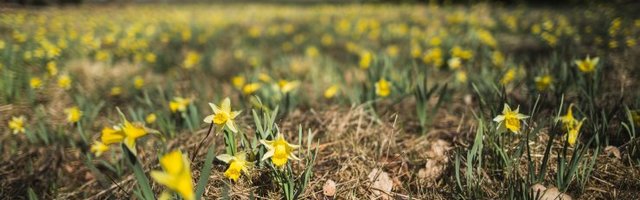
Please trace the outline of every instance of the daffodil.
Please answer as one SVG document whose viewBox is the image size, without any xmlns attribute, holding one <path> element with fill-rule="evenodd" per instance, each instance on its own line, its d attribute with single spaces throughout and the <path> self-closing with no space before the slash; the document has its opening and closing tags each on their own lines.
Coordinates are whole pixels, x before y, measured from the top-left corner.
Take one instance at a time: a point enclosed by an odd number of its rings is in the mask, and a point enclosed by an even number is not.
<svg viewBox="0 0 640 200">
<path fill-rule="evenodd" d="M 536 89 L 539 91 L 545 91 L 551 84 L 553 80 L 553 78 L 549 75 L 541 75 L 543 76 L 539 76 L 534 79 L 536 87 Z"/>
<path fill-rule="evenodd" d="M 83 114 L 83 112 L 76 106 L 72 106 L 72 107 L 65 109 L 64 112 L 67 116 L 66 120 L 68 121 L 66 122 L 74 123 L 79 121 Z"/>
<path fill-rule="evenodd" d="M 579 135 L 579 132 L 583 123 L 585 119 L 584 119 L 580 121 L 579 120 L 575 126 L 568 130 L 567 137 L 567 142 L 570 144 L 568 145 L 574 146 Z"/>
<path fill-rule="evenodd" d="M 237 181 L 241 175 L 241 173 L 245 173 L 245 175 L 249 175 L 249 170 L 252 166 L 250 162 L 246 160 L 246 153 L 242 152 L 234 156 L 233 156 L 226 154 L 220 155 L 216 158 L 230 165 L 226 171 L 225 170 L 224 176 L 234 181 Z"/>
<path fill-rule="evenodd" d="M 238 89 L 242 89 L 242 88 L 245 84 L 246 79 L 245 78 L 245 77 L 241 75 L 237 75 L 232 78 L 232 84 Z"/>
<path fill-rule="evenodd" d="M 59 87 L 65 90 L 69 90 L 71 87 L 72 82 L 71 78 L 67 75 L 61 75 L 58 79 L 57 83 L 58 87 Z"/>
<path fill-rule="evenodd" d="M 135 76 L 134 79 L 134 87 L 137 89 L 142 89 L 142 87 L 143 87 L 145 83 L 144 79 L 140 76 Z"/>
<path fill-rule="evenodd" d="M 372 53 L 368 52 L 370 51 L 365 51 L 361 53 L 360 52 L 360 56 L 359 65 L 361 69 L 368 69 L 372 61 L 373 57 Z"/>
<path fill-rule="evenodd" d="M 510 68 L 503 76 L 500 81 L 501 84 L 506 85 L 508 84 L 515 79 L 516 73 L 516 72 L 515 68 Z"/>
<path fill-rule="evenodd" d="M 173 113 L 180 111 L 181 112 L 185 112 L 187 107 L 191 102 L 191 99 L 187 98 L 178 97 L 174 97 L 174 98 L 169 104 L 170 111 Z"/>
<path fill-rule="evenodd" d="M 179 194 L 180 196 L 186 200 L 195 200 L 195 195 L 193 189 L 193 185 L 190 166 L 188 159 L 178 150 L 166 154 L 160 158 L 160 164 L 164 171 L 159 171 L 153 170 L 150 174 L 153 180 L 163 185 Z"/>
<path fill-rule="evenodd" d="M 183 63 L 183 68 L 187 69 L 191 69 L 197 65 L 200 62 L 201 58 L 200 54 L 194 51 L 189 51 L 191 52 L 188 52 Z"/>
<path fill-rule="evenodd" d="M 339 85 L 332 85 L 324 91 L 324 97 L 328 99 L 330 99 L 334 97 L 339 91 L 340 89 Z"/>
<path fill-rule="evenodd" d="M 153 113 L 148 114 L 145 118 L 145 122 L 149 124 L 151 124 L 155 122 L 157 118 L 157 116 Z"/>
<path fill-rule="evenodd" d="M 18 117 L 12 117 L 8 124 L 9 128 L 12 130 L 13 134 L 21 133 L 25 133 L 25 120 L 26 120 L 24 116 L 20 116 Z"/>
<path fill-rule="evenodd" d="M 389 95 L 391 92 L 391 83 L 389 82 L 383 78 L 376 83 L 375 84 L 375 91 L 377 95 L 381 97 L 385 97 Z"/>
<path fill-rule="evenodd" d="M 102 155 L 105 152 L 109 150 L 109 146 L 99 141 L 95 141 L 92 145 L 90 149 L 91 152 L 94 153 L 96 157 L 98 157 Z"/>
<path fill-rule="evenodd" d="M 233 132 L 237 132 L 237 129 L 234 120 L 242 111 L 232 111 L 231 109 L 230 100 L 227 96 L 220 104 L 220 108 L 216 104 L 210 103 L 209 104 L 212 109 L 214 113 L 206 117 L 203 121 L 206 123 L 213 123 L 217 125 L 221 129 L 226 126 L 228 128 Z"/>
<path fill-rule="evenodd" d="M 299 81 L 295 81 L 279 80 L 278 85 L 280 91 L 285 94 L 299 87 L 300 83 Z"/>
<path fill-rule="evenodd" d="M 41 79 L 37 77 L 32 77 L 30 80 L 30 87 L 33 89 L 38 89 L 42 87 L 42 79 Z"/>
<path fill-rule="evenodd" d="M 521 120 L 529 117 L 520 113 L 519 112 L 519 107 L 512 111 L 508 104 L 505 103 L 503 108 L 502 115 L 499 115 L 494 118 L 493 121 L 498 122 L 498 130 L 500 130 L 500 132 L 504 132 L 504 130 L 508 130 L 514 133 L 520 133 L 521 124 Z"/>
<path fill-rule="evenodd" d="M 122 94 L 122 88 L 117 86 L 116 87 L 112 87 L 109 94 L 111 96 L 118 96 Z"/>
<path fill-rule="evenodd" d="M 460 58 L 457 57 L 454 57 L 450 58 L 447 62 L 448 66 L 452 69 L 458 69 L 462 64 L 462 62 Z"/>
<path fill-rule="evenodd" d="M 276 166 L 282 168 L 286 164 L 289 159 L 298 160 L 301 159 L 297 158 L 293 152 L 295 150 L 300 147 L 297 145 L 293 145 L 287 142 L 281 134 L 278 134 L 275 139 L 271 141 L 261 140 L 259 141 L 269 150 L 265 154 L 262 159 L 263 161 L 269 158 L 271 158 L 272 163 Z"/>
<path fill-rule="evenodd" d="M 579 70 L 584 73 L 590 73 L 594 71 L 599 61 L 599 57 L 596 57 L 592 59 L 588 56 L 583 60 L 576 60 L 575 62 Z"/>
<path fill-rule="evenodd" d="M 245 95 L 249 95 L 254 93 L 262 87 L 263 86 L 259 83 L 250 83 L 243 86 L 242 90 Z"/>
<path fill-rule="evenodd" d="M 570 104 L 565 115 L 557 119 L 558 121 L 562 122 L 563 126 L 564 129 L 567 130 L 567 131 L 572 129 L 572 127 L 575 127 L 578 122 L 578 121 L 573 115 L 572 109 L 574 105 L 572 104 Z"/>
<path fill-rule="evenodd" d="M 125 134 L 124 143 L 135 155 L 137 151 L 135 147 L 136 141 L 139 138 L 144 136 L 148 134 L 147 130 L 145 129 L 144 125 L 143 125 L 139 123 L 132 123 L 128 121 L 125 120 L 125 121 L 122 127 L 122 132 Z"/>
</svg>

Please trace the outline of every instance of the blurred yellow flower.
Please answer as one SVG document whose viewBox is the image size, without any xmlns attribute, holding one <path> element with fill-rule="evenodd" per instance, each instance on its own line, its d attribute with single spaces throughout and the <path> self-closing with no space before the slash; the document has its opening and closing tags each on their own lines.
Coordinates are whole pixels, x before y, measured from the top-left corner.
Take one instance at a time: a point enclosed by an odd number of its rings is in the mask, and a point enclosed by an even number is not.
<svg viewBox="0 0 640 200">
<path fill-rule="evenodd" d="M 568 130 L 567 137 L 567 142 L 570 144 L 568 145 L 574 146 L 576 142 L 579 135 L 579 132 L 582 126 L 585 119 L 579 121 L 575 126 Z"/>
<path fill-rule="evenodd" d="M 370 67 L 373 57 L 373 56 L 369 51 L 365 51 L 360 53 L 360 58 L 359 65 L 361 69 L 367 69 Z"/>
<path fill-rule="evenodd" d="M 276 138 L 272 141 L 262 140 L 259 141 L 266 147 L 268 151 L 264 155 L 262 158 L 263 161 L 271 157 L 272 162 L 276 167 L 283 168 L 289 159 L 300 160 L 298 157 L 296 157 L 293 151 L 300 147 L 297 145 L 293 145 L 287 142 L 281 134 L 277 134 Z"/>
<path fill-rule="evenodd" d="M 25 133 L 25 122 L 26 120 L 24 116 L 20 116 L 18 117 L 12 117 L 8 124 L 9 128 L 11 129 L 13 134 L 21 133 Z"/>
<path fill-rule="evenodd" d="M 144 87 L 145 82 L 143 78 L 140 76 L 135 76 L 134 79 L 134 87 L 137 89 L 142 89 L 140 88 Z"/>
<path fill-rule="evenodd" d="M 258 75 L 258 79 L 261 81 L 268 83 L 272 81 L 272 78 L 268 75 L 264 73 L 259 73 Z"/>
<path fill-rule="evenodd" d="M 185 57 L 185 59 L 183 62 L 183 68 L 187 69 L 191 69 L 197 65 L 200 62 L 201 58 L 200 54 L 199 53 L 194 51 L 189 51 Z"/>
<path fill-rule="evenodd" d="M 385 97 L 389 95 L 391 92 L 391 83 L 389 82 L 383 78 L 376 83 L 375 84 L 375 91 L 377 95 L 381 97 Z"/>
<path fill-rule="evenodd" d="M 38 89 L 42 87 L 42 80 L 40 78 L 36 77 L 32 77 L 30 80 L 30 87 L 33 89 Z"/>
<path fill-rule="evenodd" d="M 249 95 L 254 93 L 262 87 L 263 86 L 259 83 L 248 83 L 250 84 L 246 84 L 242 89 L 242 90 L 245 95 Z"/>
<path fill-rule="evenodd" d="M 454 57 L 450 58 L 447 62 L 448 66 L 452 69 L 458 69 L 462 64 L 462 62 L 460 58 L 457 57 Z"/>
<path fill-rule="evenodd" d="M 584 73 L 590 73 L 594 71 L 599 61 L 599 57 L 596 57 L 592 59 L 588 56 L 583 60 L 576 60 L 575 62 L 579 70 Z"/>
<path fill-rule="evenodd" d="M 332 85 L 324 91 L 324 97 L 328 99 L 330 99 L 334 97 L 339 91 L 340 89 L 339 85 Z"/>
<path fill-rule="evenodd" d="M 500 81 L 501 84 L 506 85 L 513 81 L 514 80 L 516 75 L 516 71 L 515 68 L 510 68 L 503 76 Z"/>
<path fill-rule="evenodd" d="M 246 80 L 244 76 L 240 75 L 239 75 L 232 77 L 232 84 L 238 89 L 242 89 L 242 88 L 244 85 Z"/>
<path fill-rule="evenodd" d="M 154 53 L 150 52 L 149 52 L 145 54 L 145 58 L 146 62 L 151 63 L 155 63 L 156 61 L 156 55 Z"/>
<path fill-rule="evenodd" d="M 57 86 L 65 90 L 69 90 L 71 87 L 72 81 L 70 77 L 70 76 L 65 74 L 58 77 Z"/>
<path fill-rule="evenodd" d="M 118 96 L 122 94 L 122 88 L 117 86 L 113 87 L 112 87 L 109 94 L 111 96 Z"/>
<path fill-rule="evenodd" d="M 456 76 L 455 76 L 457 81 L 461 83 L 466 83 L 467 79 L 468 79 L 467 74 L 465 71 L 459 70 L 461 71 L 456 72 Z"/>
<path fill-rule="evenodd" d="M 153 124 L 156 121 L 157 117 L 154 113 L 152 113 L 148 114 L 145 118 L 145 122 L 149 124 Z"/>
<path fill-rule="evenodd" d="M 553 81 L 553 80 L 552 76 L 548 75 L 544 75 L 536 77 L 535 76 L 534 82 L 535 80 L 536 89 L 539 91 L 543 91 L 547 90 Z"/>
<path fill-rule="evenodd" d="M 185 112 L 187 107 L 191 102 L 191 98 L 174 97 L 172 101 L 170 101 L 169 106 L 171 112 L 174 113 L 179 111 L 181 112 Z"/>
<path fill-rule="evenodd" d="M 49 61 L 46 66 L 48 73 L 51 76 L 56 76 L 58 72 L 57 66 L 55 61 Z"/>
<path fill-rule="evenodd" d="M 66 120 L 68 121 L 66 122 L 74 123 L 79 121 L 83 114 L 83 112 L 76 106 L 72 106 L 72 107 L 65 109 L 64 112 L 67 116 Z"/>
<path fill-rule="evenodd" d="M 528 118 L 529 117 L 520 113 L 519 112 L 519 107 L 512 111 L 508 104 L 505 103 L 503 108 L 502 115 L 499 115 L 494 118 L 493 121 L 498 122 L 498 128 L 499 132 L 503 132 L 507 130 L 508 130 L 514 133 L 520 133 L 521 124 L 521 120 Z"/>
<path fill-rule="evenodd" d="M 232 111 L 231 108 L 230 100 L 227 96 L 227 98 L 223 99 L 219 108 L 216 104 L 210 103 L 209 104 L 213 111 L 213 114 L 206 117 L 202 120 L 206 123 L 212 123 L 216 124 L 221 131 L 225 126 L 228 128 L 234 133 L 238 131 L 235 124 L 234 120 L 242 111 Z"/>
<path fill-rule="evenodd" d="M 299 81 L 288 81 L 283 79 L 278 81 L 278 87 L 282 93 L 286 93 L 285 94 L 299 87 L 300 83 Z"/>
<path fill-rule="evenodd" d="M 504 64 L 505 59 L 502 53 L 498 51 L 493 51 L 491 59 L 492 59 L 492 63 L 497 67 L 502 67 Z"/>
<path fill-rule="evenodd" d="M 319 50 L 314 46 L 308 46 L 305 51 L 305 55 L 308 57 L 313 58 L 317 57 L 319 54 Z"/>
<path fill-rule="evenodd" d="M 99 141 L 94 141 L 90 148 L 90 151 L 95 154 L 96 157 L 98 157 L 100 156 L 105 152 L 109 150 L 109 146 L 108 146 L 103 143 Z"/>
<path fill-rule="evenodd" d="M 163 185 L 179 194 L 180 196 L 186 200 L 195 200 L 195 195 L 193 189 L 193 185 L 191 175 L 191 171 L 189 162 L 185 156 L 179 150 L 175 150 L 162 156 L 160 159 L 160 164 L 164 171 L 157 171 L 155 170 L 151 171 L 150 176 L 157 182 Z"/>
<path fill-rule="evenodd" d="M 241 173 L 246 173 L 244 174 L 249 175 L 249 171 L 252 165 L 251 166 L 252 163 L 246 160 L 246 153 L 242 152 L 238 153 L 236 154 L 238 155 L 232 156 L 227 154 L 223 154 L 216 157 L 218 159 L 228 164 L 229 164 L 229 166 L 226 171 L 225 170 L 224 176 L 234 181 L 237 181 L 241 175 Z"/>
</svg>

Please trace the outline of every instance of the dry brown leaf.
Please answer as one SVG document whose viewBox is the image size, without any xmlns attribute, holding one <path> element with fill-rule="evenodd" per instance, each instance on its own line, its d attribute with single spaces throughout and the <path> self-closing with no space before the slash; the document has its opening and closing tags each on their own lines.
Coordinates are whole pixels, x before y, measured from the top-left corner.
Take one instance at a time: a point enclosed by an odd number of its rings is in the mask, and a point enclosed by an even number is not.
<svg viewBox="0 0 640 200">
<path fill-rule="evenodd" d="M 536 184 L 532 186 L 531 185 L 531 189 L 534 195 L 536 194 L 541 195 L 544 193 L 547 188 L 544 185 L 540 184 Z"/>
<path fill-rule="evenodd" d="M 332 197 L 336 194 L 336 184 L 332 179 L 331 181 L 330 179 L 326 181 L 323 187 L 323 193 L 325 196 Z"/>
<path fill-rule="evenodd" d="M 619 149 L 617 147 L 613 146 L 607 146 L 606 148 L 605 146 L 604 152 L 609 156 L 613 155 L 615 157 L 618 159 L 619 159 L 623 158 L 621 157 L 621 153 Z"/>
<path fill-rule="evenodd" d="M 387 173 L 379 169 L 373 169 L 368 176 L 369 180 L 373 183 L 372 187 L 374 188 L 373 193 L 376 197 L 377 196 L 381 197 L 381 199 L 390 199 L 390 196 L 387 194 L 390 194 L 393 186 L 393 182 L 392 180 Z"/>
<path fill-rule="evenodd" d="M 555 187 L 551 187 L 546 190 L 540 199 L 541 200 L 572 200 L 572 197 L 563 193 L 562 193 Z"/>
</svg>

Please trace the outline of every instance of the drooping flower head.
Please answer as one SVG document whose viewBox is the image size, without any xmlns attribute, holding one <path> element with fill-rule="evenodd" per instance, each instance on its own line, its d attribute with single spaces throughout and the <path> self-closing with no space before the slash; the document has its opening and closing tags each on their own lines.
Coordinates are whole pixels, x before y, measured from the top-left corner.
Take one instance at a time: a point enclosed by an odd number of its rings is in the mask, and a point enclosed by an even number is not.
<svg viewBox="0 0 640 200">
<path fill-rule="evenodd" d="M 265 159 L 271 158 L 273 164 L 277 167 L 283 168 L 289 159 L 300 160 L 299 158 L 295 156 L 294 152 L 300 145 L 293 145 L 287 142 L 281 134 L 278 134 L 275 139 L 271 141 L 261 140 L 260 141 L 268 150 L 263 157 L 262 160 L 267 160 Z"/>
<path fill-rule="evenodd" d="M 499 123 L 498 125 L 498 129 L 501 130 L 508 130 L 514 133 L 520 133 L 521 125 L 521 120 L 529 117 L 520 113 L 519 112 L 519 107 L 512 111 L 508 104 L 505 103 L 503 108 L 502 115 L 498 115 L 493 119 L 494 121 Z"/>
<path fill-rule="evenodd" d="M 176 150 L 166 154 L 160 158 L 160 164 L 164 171 L 157 171 L 155 170 L 150 173 L 150 176 L 157 182 L 163 185 L 179 194 L 180 196 L 186 200 L 191 200 L 195 199 L 195 195 L 193 189 L 193 185 L 192 181 L 190 165 L 188 159 L 178 150 Z"/>
<path fill-rule="evenodd" d="M 237 153 L 237 155 L 233 156 L 226 154 L 220 155 L 216 157 L 218 159 L 230 165 L 226 171 L 225 170 L 224 176 L 234 181 L 237 181 L 241 175 L 241 173 L 245 173 L 245 175 L 248 175 L 251 167 L 251 162 L 247 161 L 246 158 L 246 153 L 243 152 Z"/>
<path fill-rule="evenodd" d="M 227 96 L 220 104 L 220 106 L 215 105 L 217 104 L 209 103 L 209 104 L 212 109 L 214 113 L 206 117 L 203 121 L 206 123 L 213 123 L 217 125 L 221 129 L 226 126 L 228 128 L 233 132 L 237 132 L 237 129 L 234 120 L 242 111 L 232 111 L 231 109 L 230 100 Z"/>
</svg>

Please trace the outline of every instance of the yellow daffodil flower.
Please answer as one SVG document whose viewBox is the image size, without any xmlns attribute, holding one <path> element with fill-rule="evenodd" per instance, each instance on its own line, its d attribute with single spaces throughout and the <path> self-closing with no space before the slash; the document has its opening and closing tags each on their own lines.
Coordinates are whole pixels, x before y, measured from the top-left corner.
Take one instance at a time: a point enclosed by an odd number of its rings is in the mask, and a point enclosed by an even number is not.
<svg viewBox="0 0 640 200">
<path fill-rule="evenodd" d="M 575 62 L 579 70 L 584 73 L 590 73 L 594 71 L 599 61 L 599 57 L 596 57 L 592 59 L 588 56 L 583 60 L 576 60 Z"/>
<path fill-rule="evenodd" d="M 109 146 L 99 141 L 95 141 L 92 145 L 90 149 L 91 152 L 94 153 L 96 157 L 98 157 L 102 155 L 105 152 L 109 150 Z"/>
<path fill-rule="evenodd" d="M 568 131 L 567 138 L 567 142 L 570 144 L 568 145 L 574 146 L 576 142 L 579 135 L 579 132 L 582 125 L 583 125 L 584 119 L 580 121 L 576 123 L 576 125 L 569 130 Z"/>
<path fill-rule="evenodd" d="M 109 94 L 111 96 L 118 96 L 122 94 L 122 88 L 117 86 L 116 87 L 112 87 Z"/>
<path fill-rule="evenodd" d="M 200 62 L 201 58 L 200 54 L 194 51 L 189 51 L 191 52 L 188 52 L 183 63 L 183 68 L 187 69 L 191 69 L 197 65 Z"/>
<path fill-rule="evenodd" d="M 573 114 L 572 109 L 574 105 L 572 104 L 570 104 L 567 110 L 567 111 L 566 115 L 560 117 L 558 120 L 562 122 L 563 126 L 564 129 L 568 131 L 569 130 L 570 130 L 574 127 L 575 127 L 578 121 L 578 120 L 574 118 Z"/>
<path fill-rule="evenodd" d="M 330 99 L 334 97 L 339 91 L 340 89 L 339 85 L 332 85 L 324 91 L 324 96 L 326 99 Z"/>
<path fill-rule="evenodd" d="M 503 76 L 501 80 L 500 81 L 501 84 L 506 85 L 508 84 L 515 79 L 516 73 L 516 72 L 515 68 L 510 68 Z"/>
<path fill-rule="evenodd" d="M 263 86 L 259 83 L 250 83 L 243 86 L 242 90 L 245 95 L 250 95 L 254 93 L 262 87 Z"/>
<path fill-rule="evenodd" d="M 58 79 L 57 83 L 58 87 L 59 87 L 65 90 L 69 90 L 71 87 L 72 81 L 70 77 L 71 76 L 65 75 L 61 75 Z"/>
<path fill-rule="evenodd" d="M 536 89 L 539 91 L 544 91 L 549 88 L 553 80 L 553 78 L 549 75 L 541 75 L 543 76 L 539 76 L 534 79 L 536 87 Z"/>
<path fill-rule="evenodd" d="M 391 92 L 391 83 L 389 82 L 383 78 L 384 79 L 380 79 L 376 84 L 375 82 L 375 91 L 378 96 L 383 97 L 389 96 L 389 95 Z"/>
<path fill-rule="evenodd" d="M 237 156 L 233 156 L 226 154 L 220 155 L 216 157 L 218 159 L 230 165 L 226 171 L 225 170 L 224 176 L 234 181 L 237 181 L 241 175 L 241 173 L 246 173 L 244 174 L 249 175 L 249 170 L 252 166 L 250 162 L 246 160 L 246 153 L 242 152 L 235 155 Z"/>
<path fill-rule="evenodd" d="M 186 200 L 195 200 L 195 195 L 193 189 L 193 185 L 190 166 L 188 159 L 178 150 L 166 154 L 160 158 L 160 164 L 164 171 L 159 171 L 153 170 L 150 174 L 153 180 L 163 185 L 179 194 L 180 196 Z"/>
<path fill-rule="evenodd" d="M 145 119 L 145 122 L 149 124 L 153 124 L 156 121 L 157 117 L 154 113 L 151 113 L 147 115 Z"/>
<path fill-rule="evenodd" d="M 287 142 L 281 134 L 278 134 L 275 139 L 271 141 L 261 140 L 259 141 L 269 150 L 265 154 L 262 159 L 263 161 L 269 158 L 271 158 L 273 164 L 277 167 L 283 168 L 289 159 L 300 160 L 293 152 L 295 150 L 300 147 L 297 145 L 293 145 Z"/>
<path fill-rule="evenodd" d="M 282 93 L 287 93 L 297 88 L 300 84 L 300 82 L 299 81 L 295 81 L 279 80 L 278 85 L 279 88 Z"/>
<path fill-rule="evenodd" d="M 361 53 L 360 52 L 360 56 L 359 65 L 361 69 L 367 69 L 370 67 L 373 57 L 372 53 L 368 52 L 369 51 L 365 51 Z"/>
<path fill-rule="evenodd" d="M 42 80 L 40 78 L 36 77 L 32 77 L 30 80 L 30 87 L 33 89 L 38 89 L 42 87 Z"/>
<path fill-rule="evenodd" d="M 461 83 L 466 83 L 467 79 L 468 79 L 467 74 L 465 71 L 461 70 L 460 69 L 457 73 L 456 71 L 455 78 L 456 76 L 456 81 L 457 81 Z"/>
<path fill-rule="evenodd" d="M 241 75 L 237 75 L 232 78 L 232 84 L 238 89 L 242 89 L 242 88 L 245 84 L 246 79 L 245 78 L 245 77 Z"/>
<path fill-rule="evenodd" d="M 140 76 L 135 76 L 134 79 L 134 87 L 137 89 L 142 89 L 142 87 L 143 87 L 145 83 L 144 79 Z"/>
<path fill-rule="evenodd" d="M 217 125 L 221 130 L 225 126 L 229 128 L 233 133 L 237 132 L 237 129 L 234 120 L 242 111 L 232 111 L 231 109 L 230 100 L 227 96 L 221 103 L 219 108 L 216 104 L 210 103 L 209 104 L 212 109 L 214 114 L 207 116 L 203 121 L 206 123 L 213 123 Z"/>
<path fill-rule="evenodd" d="M 65 109 L 64 112 L 65 113 L 67 114 L 67 119 L 66 117 L 67 122 L 74 123 L 79 121 L 83 114 L 83 112 L 76 106 L 72 106 L 72 107 Z"/>
<path fill-rule="evenodd" d="M 450 58 L 447 62 L 448 66 L 452 69 L 458 69 L 461 65 L 462 67 L 462 60 L 460 58 L 456 57 L 454 57 Z"/>
<path fill-rule="evenodd" d="M 21 133 L 25 133 L 25 122 L 26 120 L 24 116 L 20 116 L 18 117 L 12 117 L 8 124 L 9 128 L 12 130 L 13 134 Z"/>
<path fill-rule="evenodd" d="M 494 118 L 493 121 L 498 122 L 498 128 L 499 132 L 504 132 L 504 130 L 508 130 L 514 133 L 520 133 L 521 124 L 521 120 L 529 117 L 520 113 L 519 112 L 519 107 L 512 111 L 508 104 L 505 103 L 503 108 L 502 115 L 499 115 Z"/>
<path fill-rule="evenodd" d="M 170 102 L 169 107 L 171 112 L 174 113 L 179 112 L 177 111 L 184 112 L 185 112 L 187 107 L 191 102 L 191 99 L 187 98 L 177 97 L 173 97 L 175 98 L 171 101 Z"/>
</svg>

